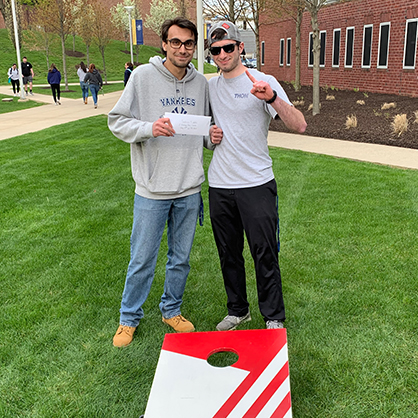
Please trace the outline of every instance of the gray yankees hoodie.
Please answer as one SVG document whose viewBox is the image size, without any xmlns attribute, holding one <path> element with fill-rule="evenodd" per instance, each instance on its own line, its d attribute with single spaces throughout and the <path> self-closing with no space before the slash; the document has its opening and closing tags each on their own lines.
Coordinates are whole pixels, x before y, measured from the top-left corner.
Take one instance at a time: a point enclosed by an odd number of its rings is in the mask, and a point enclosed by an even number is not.
<svg viewBox="0 0 418 418">
<path fill-rule="evenodd" d="M 203 167 L 203 146 L 213 150 L 214 146 L 208 137 L 185 135 L 174 135 L 174 137 L 152 137 L 152 124 L 166 112 L 209 116 L 208 84 L 205 77 L 196 71 L 193 65 L 189 64 L 185 77 L 179 81 L 163 64 L 163 59 L 157 56 L 150 59 L 150 63 L 137 67 L 133 72 L 119 100 L 108 115 L 108 125 L 113 134 L 123 141 L 131 144 L 131 160 L 132 174 L 136 184 L 135 193 L 141 196 L 152 199 L 168 199 L 182 197 L 201 191 L 201 185 L 205 179 Z"/>
</svg>

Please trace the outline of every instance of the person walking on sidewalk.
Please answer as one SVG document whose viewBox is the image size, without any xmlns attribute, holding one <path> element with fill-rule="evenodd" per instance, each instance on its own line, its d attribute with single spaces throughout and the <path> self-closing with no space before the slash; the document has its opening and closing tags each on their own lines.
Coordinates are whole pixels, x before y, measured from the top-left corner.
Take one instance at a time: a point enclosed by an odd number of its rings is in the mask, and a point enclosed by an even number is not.
<svg viewBox="0 0 418 418">
<path fill-rule="evenodd" d="M 9 77 L 12 85 L 14 96 L 19 96 L 20 88 L 19 71 L 16 64 L 13 64 L 11 68 L 9 68 L 8 73 L 8 79 Z"/>
<path fill-rule="evenodd" d="M 61 105 L 60 98 L 60 90 L 61 74 L 54 63 L 52 63 L 48 73 L 47 80 L 51 87 L 53 98 L 56 105 Z"/>
<path fill-rule="evenodd" d="M 33 94 L 32 90 L 33 86 L 33 83 L 34 73 L 33 69 L 32 64 L 27 61 L 27 57 L 23 57 L 21 65 L 22 65 L 22 72 L 24 88 L 27 96 L 28 94 L 28 83 L 29 85 L 29 91 L 32 96 Z"/>
<path fill-rule="evenodd" d="M 124 85 L 125 87 L 127 83 L 133 70 L 133 64 L 131 62 L 127 62 L 128 63 L 125 63 L 124 81 Z"/>
<path fill-rule="evenodd" d="M 88 72 L 88 70 L 83 61 L 81 61 L 77 69 L 77 74 L 79 78 L 81 90 L 82 90 L 82 96 L 84 104 L 88 103 L 89 88 L 88 84 L 84 81 L 86 76 Z"/>
<path fill-rule="evenodd" d="M 222 143 L 215 148 L 208 172 L 210 213 L 214 237 L 218 250 L 227 298 L 228 315 L 215 327 L 220 331 L 235 329 L 239 324 L 251 319 L 246 289 L 245 261 L 243 257 L 244 237 L 245 232 L 254 262 L 256 276 L 259 308 L 268 329 L 282 328 L 285 317 L 285 312 L 278 256 L 278 213 L 277 188 L 268 149 L 267 138 L 271 118 L 278 115 L 289 129 L 301 133 L 305 132 L 306 124 L 303 114 L 292 106 L 285 93 L 275 78 L 252 69 L 248 71 L 239 58 L 244 48 L 238 28 L 231 22 L 223 21 L 213 25 L 208 36 L 209 50 L 222 74 L 209 80 L 209 93 L 216 129 L 221 129 L 223 133 Z M 251 115 L 250 124 L 244 121 Z"/>
<path fill-rule="evenodd" d="M 164 59 L 158 56 L 151 58 L 149 63 L 134 69 L 119 100 L 108 116 L 109 128 L 117 138 L 131 144 L 131 158 L 132 172 L 135 183 L 134 215 L 131 239 L 131 253 L 120 310 L 120 324 L 113 339 L 113 346 L 120 347 L 130 344 L 137 326 L 144 315 L 142 307 L 148 296 L 153 281 L 159 248 L 166 223 L 168 248 L 164 290 L 159 307 L 162 314 L 162 321 L 178 332 L 189 332 L 194 330 L 194 325 L 182 316 L 180 308 L 190 267 L 189 260 L 199 211 L 201 207 L 201 185 L 205 179 L 203 167 L 203 146 L 213 150 L 214 145 L 209 138 L 201 135 L 176 135 L 169 117 L 161 116 L 167 113 L 201 115 L 209 115 L 208 87 L 205 77 L 197 72 L 191 63 L 197 40 L 197 29 L 193 22 L 181 17 L 163 22 L 161 36 Z M 214 137 L 213 142 L 220 140 Z"/>
<path fill-rule="evenodd" d="M 98 93 L 101 88 L 103 84 L 102 78 L 99 72 L 93 63 L 92 62 L 89 66 L 89 70 L 84 79 L 84 82 L 88 84 L 92 95 L 94 104 L 94 108 L 97 108 L 98 100 Z"/>
</svg>

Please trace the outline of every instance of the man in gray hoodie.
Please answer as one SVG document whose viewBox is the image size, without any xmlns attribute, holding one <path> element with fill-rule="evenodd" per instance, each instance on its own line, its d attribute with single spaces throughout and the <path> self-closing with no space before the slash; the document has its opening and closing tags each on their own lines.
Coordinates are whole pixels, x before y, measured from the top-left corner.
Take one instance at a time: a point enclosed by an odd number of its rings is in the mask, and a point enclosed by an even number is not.
<svg viewBox="0 0 418 418">
<path fill-rule="evenodd" d="M 189 332 L 194 330 L 193 324 L 182 316 L 180 310 L 187 277 L 190 269 L 189 258 L 201 201 L 201 185 L 205 178 L 203 167 L 203 146 L 212 149 L 221 139 L 221 135 L 215 133 L 212 138 L 193 135 L 176 135 L 169 118 L 164 117 L 165 112 L 198 115 L 209 115 L 208 86 L 205 77 L 197 72 L 190 63 L 196 46 L 197 36 L 196 26 L 188 20 L 181 17 L 165 21 L 162 27 L 162 49 L 166 58 L 153 57 L 148 64 L 138 67 L 133 71 L 120 99 L 108 115 L 108 126 L 115 136 L 131 145 L 131 158 L 132 174 L 136 185 L 135 192 L 133 228 L 131 238 L 131 257 L 127 273 L 120 311 L 120 325 L 113 339 L 113 345 L 119 347 L 130 344 L 139 321 L 144 315 L 142 306 L 148 296 L 154 275 L 158 252 L 166 222 L 168 247 L 164 292 L 159 306 L 162 314 L 162 321 L 178 332 Z"/>
</svg>

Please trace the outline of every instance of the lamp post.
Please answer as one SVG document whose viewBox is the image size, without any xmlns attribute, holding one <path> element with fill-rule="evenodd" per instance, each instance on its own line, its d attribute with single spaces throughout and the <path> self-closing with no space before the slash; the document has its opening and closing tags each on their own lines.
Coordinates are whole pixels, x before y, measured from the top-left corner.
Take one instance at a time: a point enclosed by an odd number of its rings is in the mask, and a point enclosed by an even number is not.
<svg viewBox="0 0 418 418">
<path fill-rule="evenodd" d="M 14 31 L 16 48 L 18 67 L 19 75 L 20 95 L 20 99 L 22 100 L 26 100 L 25 93 L 24 95 L 24 90 L 22 74 L 22 70 L 20 54 L 20 49 L 18 33 L 17 21 L 16 14 L 15 4 L 14 0 L 11 0 Z"/>
<path fill-rule="evenodd" d="M 131 12 L 133 11 L 134 7 L 135 6 L 125 6 L 123 7 L 127 10 L 129 17 L 129 25 L 130 43 L 130 49 L 131 59 L 131 63 L 134 64 L 133 58 L 132 33 L 132 25 Z"/>
</svg>

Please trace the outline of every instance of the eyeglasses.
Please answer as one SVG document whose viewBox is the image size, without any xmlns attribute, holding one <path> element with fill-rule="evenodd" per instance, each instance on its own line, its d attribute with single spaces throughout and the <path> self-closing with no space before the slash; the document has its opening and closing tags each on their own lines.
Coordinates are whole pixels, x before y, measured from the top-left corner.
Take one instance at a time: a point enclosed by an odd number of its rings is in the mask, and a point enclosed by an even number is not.
<svg viewBox="0 0 418 418">
<path fill-rule="evenodd" d="M 169 42 L 172 48 L 176 49 L 180 49 L 183 44 L 185 48 L 187 50 L 193 50 L 196 44 L 196 41 L 190 39 L 183 42 L 176 38 L 172 38 L 174 39 L 168 39 L 167 42 Z"/>
<path fill-rule="evenodd" d="M 235 50 L 235 46 L 239 45 L 241 43 L 234 43 L 232 44 L 228 44 L 223 46 L 217 47 L 210 47 L 209 50 L 211 54 L 215 56 L 220 54 L 222 49 L 223 49 L 225 53 L 231 53 Z"/>
</svg>

